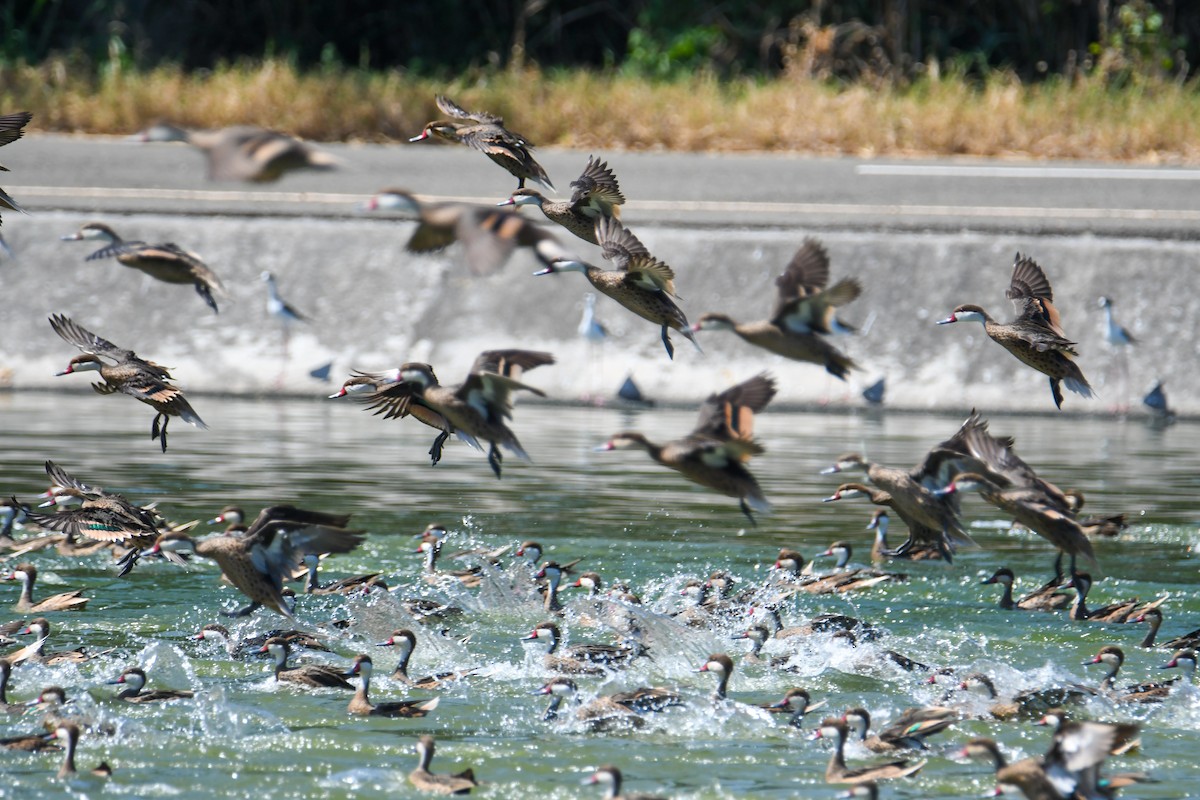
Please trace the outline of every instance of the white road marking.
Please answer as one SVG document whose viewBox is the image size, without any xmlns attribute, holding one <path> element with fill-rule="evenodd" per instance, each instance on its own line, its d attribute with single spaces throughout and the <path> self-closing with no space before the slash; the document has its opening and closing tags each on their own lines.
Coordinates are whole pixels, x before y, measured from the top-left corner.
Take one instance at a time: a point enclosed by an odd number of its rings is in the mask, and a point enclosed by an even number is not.
<svg viewBox="0 0 1200 800">
<path fill-rule="evenodd" d="M 628 211 L 699 213 L 703 214 L 804 215 L 831 217 L 943 217 L 1033 219 L 1161 221 L 1200 222 L 1200 209 L 1104 208 L 1058 207 L 803 203 L 739 201 L 634 200 L 624 204 Z M 351 205 L 363 202 L 370 195 L 338 193 L 95 187 L 10 186 L 9 191 L 21 198 L 167 200 L 206 203 L 241 203 L 290 205 Z M 495 198 L 417 195 L 423 201 L 451 201 L 496 206 Z"/>
<path fill-rule="evenodd" d="M 1200 181 L 1200 169 L 1148 168 L 1066 167 L 1026 167 L 995 165 L 931 165 L 909 164 L 862 164 L 855 167 L 856 174 L 865 176 L 910 177 L 937 177 L 1093 180 L 1141 180 Z"/>
</svg>

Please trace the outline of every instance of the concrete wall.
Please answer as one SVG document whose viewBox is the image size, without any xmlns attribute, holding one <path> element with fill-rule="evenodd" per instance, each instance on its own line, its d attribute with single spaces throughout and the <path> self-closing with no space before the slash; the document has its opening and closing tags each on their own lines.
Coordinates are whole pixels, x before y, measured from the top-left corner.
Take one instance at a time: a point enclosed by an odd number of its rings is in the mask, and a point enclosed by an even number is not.
<svg viewBox="0 0 1200 800">
<path fill-rule="evenodd" d="M 649 396 L 688 402 L 763 369 L 780 377 L 780 402 L 861 405 L 860 390 L 881 376 L 888 377 L 888 406 L 920 409 L 965 408 L 1054 411 L 1046 381 L 986 338 L 978 324 L 933 325 L 960 303 L 973 302 L 1008 320 L 1012 307 L 1004 297 L 1015 251 L 1028 252 L 1041 263 L 1053 283 L 1066 334 L 1079 343 L 1080 365 L 1100 396 L 1090 401 L 1068 394 L 1065 409 L 1086 414 L 1134 405 L 1156 379 L 1165 378 L 1172 405 L 1184 412 L 1200 413 L 1196 372 L 1200 302 L 1195 289 L 1200 242 L 1075 236 L 1040 237 L 968 233 L 822 232 L 833 261 L 833 275 L 859 277 L 866 293 L 842 313 L 865 332 L 834 341 L 862 367 L 844 384 L 814 365 L 792 363 L 750 347 L 729 333 L 701 333 L 702 354 L 675 333 L 676 361 L 668 361 L 655 328 L 601 296 L 596 312 L 613 336 L 597 348 L 575 334 L 588 285 L 578 273 L 532 278 L 536 263 L 528 253 L 518 253 L 500 274 L 477 279 L 460 262 L 457 247 L 431 257 L 410 255 L 402 249 L 413 224 L 392 219 L 331 220 L 139 215 L 104 217 L 125 238 L 175 242 L 200 254 L 224 281 L 233 296 L 215 316 L 191 288 L 158 283 L 112 260 L 84 262 L 96 243 L 58 240 L 92 217 L 59 211 L 23 218 L 18 232 L 6 227 L 16 260 L 0 256 L 0 369 L 5 383 L 17 388 L 86 385 L 84 376 L 53 377 L 77 351 L 57 338 L 45 320 L 50 313 L 63 312 L 108 339 L 173 368 L 179 384 L 189 391 L 318 395 L 332 390 L 308 378 L 308 370 L 332 359 L 337 377 L 352 369 L 383 369 L 407 360 L 428 360 L 447 383 L 456 382 L 482 349 L 515 346 L 553 351 L 561 363 L 532 374 L 528 380 L 561 400 L 611 393 L 630 372 Z M 773 280 L 808 231 L 637 226 L 635 230 L 652 251 L 675 268 L 681 305 L 692 320 L 709 311 L 723 311 L 745 321 L 766 316 L 773 302 Z M 292 329 L 288 359 L 284 361 L 282 329 L 266 312 L 262 270 L 275 272 L 285 299 L 314 319 Z M 1113 297 L 1118 318 L 1141 342 L 1127 353 L 1114 353 L 1105 341 L 1099 295 Z M 580 253 L 600 264 L 598 249 L 572 239 Z"/>
</svg>

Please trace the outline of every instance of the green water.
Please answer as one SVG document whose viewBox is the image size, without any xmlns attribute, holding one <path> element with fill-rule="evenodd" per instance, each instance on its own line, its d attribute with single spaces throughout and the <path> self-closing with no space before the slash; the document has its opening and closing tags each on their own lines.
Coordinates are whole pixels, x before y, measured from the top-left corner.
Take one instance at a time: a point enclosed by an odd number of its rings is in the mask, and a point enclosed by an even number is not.
<svg viewBox="0 0 1200 800">
<path fill-rule="evenodd" d="M 535 600 L 493 586 L 477 593 L 425 585 L 413 535 L 435 521 L 455 530 L 446 550 L 540 540 L 554 557 L 632 584 L 651 610 L 676 610 L 684 580 L 726 567 L 747 587 L 760 584 L 781 545 L 812 555 L 836 539 L 849 539 L 867 553 L 869 505 L 821 502 L 839 481 L 817 473 L 843 451 L 862 450 L 884 464 L 911 465 L 962 421 L 951 417 L 765 414 L 757 430 L 769 451 L 753 465 L 776 512 L 747 529 L 734 501 L 706 493 L 635 452 L 597 453 L 591 449 L 616 430 L 639 429 L 656 439 L 680 435 L 692 426 L 693 412 L 519 407 L 514 425 L 535 464 L 506 461 L 503 481 L 492 478 L 483 457 L 454 442 L 436 470 L 427 464 L 428 428 L 371 417 L 349 403 L 268 403 L 199 397 L 193 403 L 212 429 L 200 432 L 176 422 L 167 455 L 148 439 L 149 413 L 123 398 L 17 393 L 0 397 L 0 486 L 27 501 L 47 487 L 42 462 L 53 458 L 81 479 L 151 503 L 173 520 L 206 519 L 231 502 L 252 510 L 277 501 L 354 515 L 354 524 L 371 534 L 360 551 L 329 560 L 327 577 L 381 570 L 400 594 L 447 598 L 468 610 L 444 635 L 422 628 L 410 673 L 473 665 L 486 674 L 443 691 L 439 709 L 423 720 L 359 719 L 344 713 L 349 693 L 300 691 L 273 685 L 266 661 L 229 659 L 222 647 L 189 637 L 242 597 L 218 584 L 215 566 L 200 559 L 186 569 L 146 562 L 122 580 L 106 558 L 73 559 L 42 551 L 31 557 L 42 573 L 39 595 L 81 587 L 93 601 L 85 613 L 53 615 L 49 647 L 115 651 L 81 666 L 15 669 L 9 700 L 26 700 L 42 685 L 62 684 L 81 711 L 116 723 L 116 736 L 84 738 L 78 758 L 81 770 L 106 759 L 117 771 L 107 785 L 82 779 L 69 787 L 84 797 L 408 797 L 413 741 L 424 732 L 438 737 L 435 772 L 474 767 L 483 797 L 599 797 L 600 789 L 578 785 L 599 764 L 615 762 L 626 772 L 626 789 L 682 797 L 833 797 L 839 789 L 823 783 L 827 746 L 807 738 L 819 717 L 861 704 L 883 722 L 912 705 L 940 701 L 943 690 L 873 659 L 881 645 L 932 665 L 989 672 L 1003 694 L 1057 680 L 1098 683 L 1096 668 L 1080 666 L 1104 644 L 1120 644 L 1128 651 L 1123 683 L 1159 677 L 1168 653 L 1139 649 L 1143 627 L 1072 623 L 1061 615 L 1001 611 L 981 579 L 1002 563 L 1018 573 L 1020 590 L 1048 577 L 1053 553 L 1040 538 L 1009 532 L 995 512 L 971 498 L 965 508 L 980 548 L 963 552 L 954 564 L 892 565 L 911 579 L 852 597 L 800 597 L 785 615 L 789 622 L 827 611 L 853 614 L 886 630 L 883 642 L 854 649 L 819 635 L 797 643 L 799 675 L 739 664 L 730 684 L 734 701 L 769 702 L 797 684 L 828 703 L 798 731 L 734 704 L 713 706 L 711 676 L 694 672 L 709 652 L 727 651 L 739 662 L 745 644 L 645 615 L 653 658 L 610 680 L 579 678 L 585 696 L 653 683 L 674 686 L 690 700 L 634 733 L 601 735 L 541 721 L 545 698 L 530 696 L 548 677 L 517 639 L 545 617 Z M 1133 525 L 1121 540 L 1096 543 L 1107 577 L 1093 589 L 1093 604 L 1171 591 L 1163 631 L 1168 637 L 1200 627 L 1200 593 L 1196 585 L 1200 426 L 1182 424 L 1160 432 L 1135 421 L 992 417 L 992 432 L 1017 436 L 1018 451 L 1048 479 L 1086 491 L 1089 511 L 1127 514 Z M 1101 719 L 1137 719 L 1146 726 L 1139 754 L 1110 761 L 1110 769 L 1151 771 L 1158 779 L 1123 796 L 1178 799 L 1196 784 L 1195 755 L 1200 747 L 1200 692 L 1185 689 L 1160 706 L 1127 708 L 1096 702 L 1084 712 Z M 944 750 L 977 734 L 998 738 L 1013 757 L 1044 751 L 1049 732 L 1030 724 L 971 720 L 934 739 L 922 774 L 884 789 L 884 796 L 974 798 L 995 786 L 987 767 L 948 759 Z M 377 662 L 373 700 L 429 696 L 385 679 L 395 660 L 390 651 L 372 646 L 395 627 L 414 626 L 388 597 L 301 598 L 298 615 L 305 626 L 349 616 L 356 624 L 332 642 L 334 664 L 368 650 Z M 0 797 L 62 797 L 55 755 L 3 754 Z M 151 687 L 191 688 L 198 698 L 157 707 L 122 704 L 103 683 L 134 663 L 149 667 Z M 578 600 L 562 623 L 572 641 L 611 640 L 610 634 L 580 624 Z M 282 618 L 263 612 L 232 626 L 246 635 L 276 626 Z M 9 718 L 0 735 L 30 730 L 37 721 Z M 16 583 L 0 584 L 5 607 L 17 597 Z M 847 754 L 852 766 L 870 756 L 852 745 Z M 979 712 L 981 703 L 961 696 L 950 701 Z"/>
</svg>

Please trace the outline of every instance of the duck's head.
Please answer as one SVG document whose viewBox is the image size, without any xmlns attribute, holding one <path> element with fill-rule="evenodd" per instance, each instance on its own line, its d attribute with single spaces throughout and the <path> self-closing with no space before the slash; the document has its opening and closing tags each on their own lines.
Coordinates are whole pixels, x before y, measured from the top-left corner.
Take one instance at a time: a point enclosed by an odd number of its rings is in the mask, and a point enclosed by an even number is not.
<svg viewBox="0 0 1200 800">
<path fill-rule="evenodd" d="M 1194 674 L 1197 667 L 1197 655 L 1194 649 L 1183 649 L 1174 653 L 1170 661 L 1160 667 L 1164 669 L 1171 668 L 1178 668 L 1182 669 L 1189 674 Z"/>
<path fill-rule="evenodd" d="M 533 692 L 534 695 L 551 695 L 561 697 L 569 697 L 574 696 L 577 692 L 577 686 L 574 681 L 567 678 L 560 677 L 552 680 Z"/>
<path fill-rule="evenodd" d="M 581 272 L 586 273 L 590 266 L 585 262 L 575 257 L 563 254 L 559 254 L 550 258 L 542 260 L 545 265 L 543 269 L 532 274 L 538 276 L 562 272 Z"/>
<path fill-rule="evenodd" d="M 377 644 L 377 646 L 384 647 L 394 646 L 400 648 L 402 652 L 411 652 L 415 648 L 416 638 L 413 632 L 408 629 L 401 629 L 392 632 L 388 639 Z"/>
<path fill-rule="evenodd" d="M 843 740 L 847 737 L 848 731 L 848 726 L 842 719 L 831 717 L 823 720 L 810 737 L 812 739 L 839 739 Z"/>
<path fill-rule="evenodd" d="M 188 141 L 189 136 L 186 130 L 170 124 L 159 122 L 146 129 L 128 137 L 128 141 L 144 142 L 169 142 Z"/>
<path fill-rule="evenodd" d="M 544 196 L 539 192 L 530 188 L 522 188 L 513 192 L 509 198 L 496 204 L 500 206 L 511 206 L 533 205 L 542 206 L 545 201 Z"/>
<path fill-rule="evenodd" d="M 209 521 L 209 524 L 224 524 L 235 525 L 242 524 L 245 519 L 245 512 L 241 507 L 233 505 L 228 505 L 222 509 L 218 515 Z"/>
<path fill-rule="evenodd" d="M 583 785 L 603 784 L 613 787 L 615 793 L 615 787 L 620 786 L 622 779 L 622 773 L 617 767 L 610 765 L 606 765 L 599 768 L 589 777 L 582 781 Z"/>
<path fill-rule="evenodd" d="M 370 197 L 360 205 L 361 209 L 368 212 L 381 211 L 396 211 L 416 214 L 420 212 L 421 206 L 420 202 L 412 193 L 402 189 L 385 189 Z"/>
<path fill-rule="evenodd" d="M 881 535 L 885 535 L 888 529 L 889 523 L 889 513 L 884 509 L 879 509 L 874 512 L 869 523 L 866 527 L 866 530 L 877 530 Z"/>
<path fill-rule="evenodd" d="M 718 313 L 707 313 L 698 318 L 696 323 L 692 325 L 691 330 L 695 332 L 707 330 L 721 330 L 726 331 L 735 329 L 736 323 L 732 318 L 727 315 Z"/>
<path fill-rule="evenodd" d="M 525 558 L 535 565 L 540 559 L 543 552 L 543 547 L 537 541 L 528 540 L 520 544 L 515 554 L 516 556 Z"/>
<path fill-rule="evenodd" d="M 366 679 L 370 678 L 373 668 L 373 663 L 370 655 L 361 654 L 355 656 L 350 667 L 345 674 L 347 676 L 353 676 L 360 675 Z"/>
<path fill-rule="evenodd" d="M 852 545 L 844 541 L 837 541 L 832 544 L 824 551 L 818 553 L 816 557 L 836 557 L 840 562 L 843 560 L 848 561 L 852 554 Z"/>
<path fill-rule="evenodd" d="M 576 588 L 583 588 L 587 591 L 589 595 L 599 592 L 602 588 L 602 581 L 601 577 L 598 573 L 589 571 L 580 575 L 572 585 Z"/>
<path fill-rule="evenodd" d="M 3 580 L 19 580 L 26 584 L 30 584 L 36 580 L 37 572 L 36 568 L 33 564 L 27 563 L 19 565 L 8 574 L 3 576 Z"/>
<path fill-rule="evenodd" d="M 649 442 L 643 434 L 635 432 L 621 432 L 613 436 L 605 443 L 594 448 L 598 452 L 617 450 L 643 449 L 647 451 L 651 447 Z"/>
<path fill-rule="evenodd" d="M 868 466 L 866 459 L 860 453 L 847 453 L 838 457 L 832 466 L 822 470 L 820 474 L 833 474 L 850 471 L 866 471 Z"/>
<path fill-rule="evenodd" d="M 706 661 L 697 669 L 697 672 L 708 672 L 716 674 L 719 677 L 727 677 L 732 674 L 734 667 L 732 660 L 728 655 L 721 653 L 710 655 Z"/>
<path fill-rule="evenodd" d="M 937 324 L 941 325 L 965 321 L 975 321 L 981 323 L 985 323 L 988 317 L 985 311 L 979 306 L 970 304 L 957 306 L 947 318 L 937 321 Z"/>
<path fill-rule="evenodd" d="M 806 690 L 799 688 L 792 688 L 787 691 L 782 699 L 771 707 L 775 708 L 786 709 L 803 711 L 810 710 L 811 696 Z"/>
<path fill-rule="evenodd" d="M 1085 661 L 1084 664 L 1098 664 L 1102 663 L 1112 668 L 1118 668 L 1122 665 L 1125 658 L 1123 651 L 1120 647 L 1112 645 L 1102 647 L 1092 658 Z"/>
<path fill-rule="evenodd" d="M 83 225 L 77 232 L 59 237 L 64 241 L 98 240 L 105 241 L 117 241 L 119 238 L 113 229 L 107 225 L 102 223 L 94 222 Z"/>
<path fill-rule="evenodd" d="M 56 377 L 80 372 L 93 371 L 100 371 L 105 363 L 96 355 L 92 354 L 82 354 L 71 359 L 64 370 L 56 373 Z"/>
<path fill-rule="evenodd" d="M 118 678 L 106 682 L 111 685 L 125 685 L 135 692 L 139 692 L 145 685 L 147 681 L 145 672 L 139 668 L 135 667 L 124 670 Z"/>
<path fill-rule="evenodd" d="M 959 686 L 960 689 L 976 694 L 982 695 L 988 698 L 994 698 L 998 696 L 994 685 L 989 677 L 981 673 L 971 673 L 964 677 Z"/>
<path fill-rule="evenodd" d="M 801 553 L 793 549 L 781 549 L 773 566 L 774 569 L 795 574 L 798 574 L 805 564 L 805 560 Z"/>
<path fill-rule="evenodd" d="M 439 120 L 428 123 L 418 135 L 410 138 L 409 142 L 416 142 L 425 140 L 434 137 L 452 141 L 457 141 L 458 124 L 447 120 Z"/>
<path fill-rule="evenodd" d="M 226 627 L 216 623 L 203 626 L 201 630 L 194 635 L 192 639 L 201 640 L 213 639 L 227 642 L 230 638 L 230 633 Z"/>
<path fill-rule="evenodd" d="M 980 582 L 983 584 L 1000 584 L 1010 586 L 1014 583 L 1015 576 L 1011 569 L 1005 567 L 1001 567 L 994 572 L 990 577 Z"/>
<path fill-rule="evenodd" d="M 954 478 L 948 485 L 941 489 L 932 493 L 937 496 L 944 496 L 962 492 L 975 491 L 979 491 L 985 489 L 988 484 L 984 477 L 975 473 L 961 473 Z"/>
<path fill-rule="evenodd" d="M 842 717 L 842 721 L 846 723 L 848 728 L 858 732 L 860 739 L 865 739 L 871 725 L 871 718 L 869 713 L 865 708 L 859 707 L 855 707 L 847 710 Z"/>
<path fill-rule="evenodd" d="M 558 642 L 561 637 L 560 631 L 556 623 L 546 622 L 535 626 L 527 636 L 521 637 L 521 641 L 540 642 L 552 647 Z"/>
</svg>

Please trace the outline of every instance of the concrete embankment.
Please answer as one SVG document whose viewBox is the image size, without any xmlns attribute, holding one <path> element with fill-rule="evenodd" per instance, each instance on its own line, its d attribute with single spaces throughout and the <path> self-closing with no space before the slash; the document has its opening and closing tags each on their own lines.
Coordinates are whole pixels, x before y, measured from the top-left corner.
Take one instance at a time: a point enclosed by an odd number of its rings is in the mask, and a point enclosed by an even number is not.
<svg viewBox="0 0 1200 800">
<path fill-rule="evenodd" d="M 1002 320 L 1012 315 L 1005 294 L 1015 251 L 1026 252 L 1041 262 L 1052 282 L 1067 335 L 1078 342 L 1079 363 L 1099 395 L 1093 401 L 1067 394 L 1068 412 L 1103 412 L 1121 405 L 1140 406 L 1140 397 L 1156 379 L 1165 379 L 1172 404 L 1184 413 L 1200 413 L 1197 381 L 1200 241 L 941 232 L 821 231 L 833 261 L 832 277 L 857 276 L 866 291 L 841 314 L 863 332 L 833 340 L 861 367 L 843 384 L 817 366 L 786 361 L 748 346 L 729 333 L 699 333 L 703 354 L 675 333 L 676 359 L 668 361 L 656 328 L 601 297 L 595 309 L 612 336 L 600 346 L 583 341 L 576 332 L 588 286 L 580 274 L 532 277 L 536 264 L 528 253 L 518 253 L 498 275 L 476 278 L 463 266 L 457 246 L 434 256 L 413 256 L 402 249 L 413 223 L 398 220 L 106 215 L 103 219 L 128 238 L 175 242 L 200 254 L 221 277 L 232 295 L 215 316 L 190 287 L 165 285 L 110 260 L 84 262 L 97 244 L 59 241 L 92 215 L 41 211 L 8 234 L 17 258 L 0 261 L 4 301 L 0 319 L 0 365 L 5 383 L 17 389 L 84 384 L 84 376 L 53 377 L 76 352 L 52 333 L 45 317 L 60 312 L 120 345 L 173 368 L 180 384 L 190 391 L 318 395 L 330 392 L 307 375 L 311 368 L 333 360 L 335 382 L 352 368 L 376 371 L 410 360 L 429 361 L 447 383 L 459 380 L 479 350 L 513 346 L 553 351 L 560 362 L 528 378 L 556 399 L 609 394 L 631 373 L 648 396 L 688 402 L 765 369 L 780 378 L 780 402 L 861 406 L 860 389 L 886 375 L 888 406 L 918 409 L 1054 410 L 1046 380 L 993 344 L 977 324 L 934 325 L 960 303 L 977 303 Z M 655 254 L 675 268 L 681 305 L 693 320 L 708 311 L 722 311 L 742 321 L 763 318 L 773 305 L 773 281 L 807 233 L 804 229 L 728 229 L 639 224 L 635 231 Z M 292 327 L 286 361 L 282 327 L 265 311 L 264 269 L 276 274 L 284 298 L 312 320 Z M 1105 342 L 1100 295 L 1113 297 L 1117 318 L 1139 339 L 1136 346 L 1117 353 Z M 573 239 L 581 255 L 601 263 L 597 249 Z"/>
</svg>

